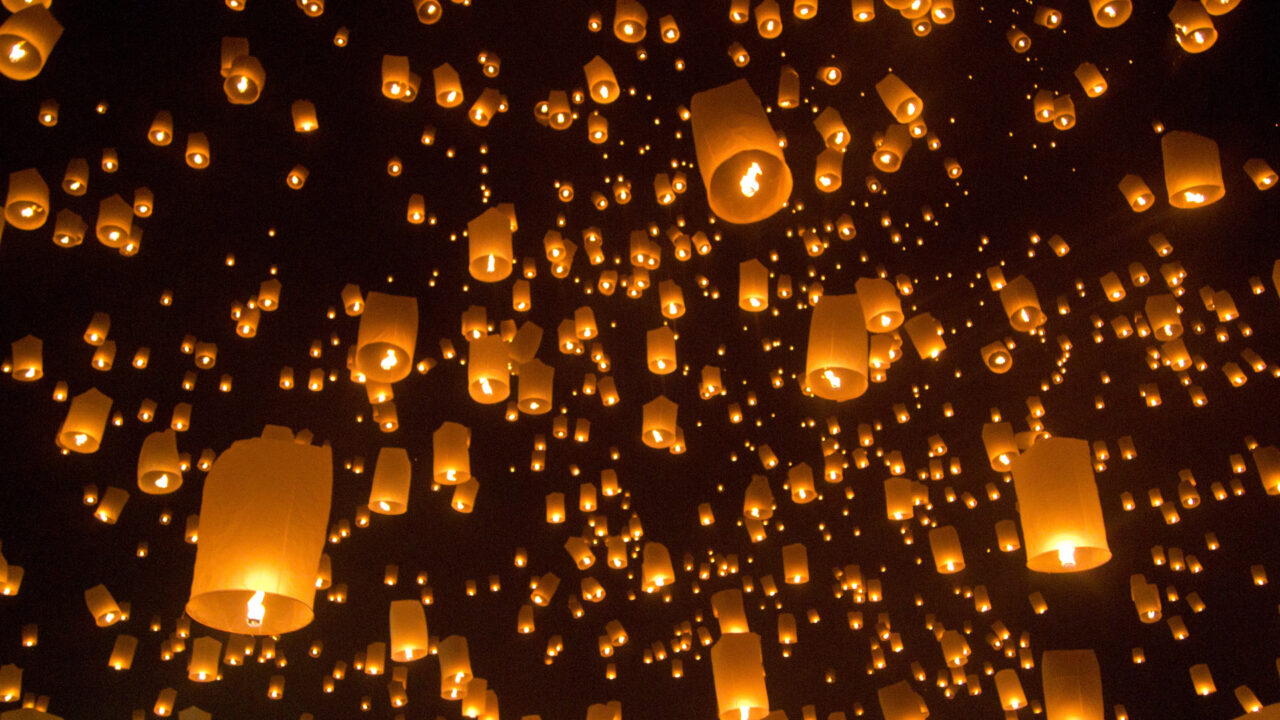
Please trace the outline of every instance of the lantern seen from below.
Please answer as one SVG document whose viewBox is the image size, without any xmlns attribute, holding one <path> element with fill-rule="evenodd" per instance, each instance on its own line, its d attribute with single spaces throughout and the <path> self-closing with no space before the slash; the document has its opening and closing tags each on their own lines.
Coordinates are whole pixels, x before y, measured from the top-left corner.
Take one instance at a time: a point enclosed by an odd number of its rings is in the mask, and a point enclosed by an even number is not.
<svg viewBox="0 0 1280 720">
<path fill-rule="evenodd" d="M 1040 572 L 1078 572 L 1095 568 L 1107 562 L 1111 558 L 1088 442 L 1059 436 L 1040 440 L 1010 462 L 1018 503 L 1028 568 Z"/>
<path fill-rule="evenodd" d="M 741 80 L 695 94 L 691 102 L 692 124 L 697 160 L 712 212 L 728 222 L 742 224 L 757 222 L 773 215 L 785 205 L 792 189 L 792 178 L 775 133 L 748 82 Z"/>
</svg>

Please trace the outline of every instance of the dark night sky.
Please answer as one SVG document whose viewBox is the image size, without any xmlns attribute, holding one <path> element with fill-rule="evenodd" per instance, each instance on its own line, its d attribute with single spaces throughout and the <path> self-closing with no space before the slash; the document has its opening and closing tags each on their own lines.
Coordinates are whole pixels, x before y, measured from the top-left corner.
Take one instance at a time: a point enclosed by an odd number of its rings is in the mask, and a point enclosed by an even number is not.
<svg viewBox="0 0 1280 720">
<path fill-rule="evenodd" d="M 708 651 L 698 648 L 645 665 L 643 651 L 687 621 L 717 631 L 708 597 L 744 579 L 684 572 L 681 558 L 735 555 L 758 589 L 746 596 L 752 630 L 762 635 L 771 706 L 797 720 L 804 706 L 881 718 L 875 691 L 925 668 L 927 682 L 912 682 L 936 718 L 1001 718 L 996 687 L 983 670 L 1018 666 L 983 640 L 995 620 L 1031 638 L 1031 650 L 1093 648 L 1101 664 L 1107 717 L 1122 703 L 1132 719 L 1231 718 L 1242 712 L 1231 690 L 1247 684 L 1265 704 L 1280 702 L 1280 596 L 1250 581 L 1254 563 L 1280 578 L 1276 507 L 1249 459 L 1241 496 L 1215 501 L 1209 485 L 1231 480 L 1230 454 L 1248 455 L 1244 437 L 1280 444 L 1277 386 L 1276 191 L 1259 192 L 1240 167 L 1255 156 L 1279 168 L 1277 2 L 1250 0 L 1214 21 L 1220 36 L 1212 50 L 1191 56 L 1174 43 L 1166 0 L 1139 0 L 1131 20 L 1114 31 L 1093 24 L 1085 0 L 1058 0 L 1067 20 L 1053 32 L 1032 23 L 1035 4 L 957 0 L 957 19 L 922 38 L 879 0 L 875 22 L 854 24 L 845 1 L 823 0 L 817 20 L 797 21 L 783 1 L 784 34 L 772 41 L 728 20 L 728 0 L 648 2 L 647 61 L 610 33 L 611 1 L 477 0 L 469 7 L 447 2 L 439 24 L 420 25 L 408 0 L 331 0 L 314 20 L 286 0 L 251 0 L 239 14 L 212 0 L 57 1 L 51 8 L 66 30 L 38 78 L 0 81 L 0 172 L 36 167 L 51 186 L 53 212 L 70 207 L 92 224 L 84 245 L 66 250 L 51 243 L 52 221 L 33 233 L 6 227 L 0 245 L 0 343 L 32 333 L 44 340 L 45 378 L 34 384 L 0 381 L 0 538 L 5 559 L 26 569 L 19 595 L 0 599 L 0 663 L 24 667 L 23 691 L 50 696 L 49 711 L 67 718 L 127 718 L 167 687 L 218 718 L 355 718 L 362 696 L 373 698 L 369 717 L 392 718 L 384 677 L 350 671 L 331 696 L 320 685 L 336 663 L 387 637 L 387 602 L 417 596 L 414 576 L 426 570 L 436 601 L 426 609 L 431 636 L 466 635 L 474 669 L 500 697 L 502 717 L 584 718 L 588 704 L 620 699 L 626 718 L 714 718 L 716 702 Z M 355 517 L 381 446 L 407 447 L 415 463 L 410 509 L 326 548 L 349 602 L 316 601 L 316 621 L 279 641 L 288 667 L 251 663 L 204 687 L 186 680 L 186 654 L 162 663 L 159 652 L 187 602 L 196 548 L 182 541 L 183 518 L 200 510 L 201 471 L 169 497 L 143 496 L 134 479 L 138 448 L 181 401 L 195 409 L 178 447 L 194 456 L 258 434 L 265 423 L 310 429 L 335 450 L 333 521 Z M 979 432 L 994 410 L 1023 431 L 1027 396 L 1040 396 L 1049 433 L 1108 443 L 1113 458 L 1096 477 L 1114 559 L 1092 572 L 1051 576 L 1027 571 L 1024 553 L 995 550 L 994 522 L 1018 517 L 1012 483 L 988 467 Z M 879 270 L 913 279 L 905 313 L 931 312 L 947 329 L 940 361 L 920 361 L 912 348 L 861 398 L 838 404 L 800 394 L 810 310 L 796 303 L 812 279 L 840 294 Z M 745 77 L 768 108 L 796 182 L 790 207 L 752 226 L 711 219 L 688 125 L 677 116 L 694 93 Z M 466 396 L 466 367 L 441 357 L 440 338 L 466 349 L 458 318 L 470 305 L 486 306 L 490 322 L 532 320 L 547 331 L 538 357 L 556 367 L 556 410 L 592 422 L 590 443 L 551 439 L 551 414 L 506 422 L 503 405 L 479 406 Z M 418 356 L 440 364 L 395 386 L 400 430 L 384 435 L 372 423 L 364 389 L 348 380 L 344 362 L 358 319 L 326 316 L 345 284 L 419 298 Z M 839 418 L 842 449 L 853 452 L 859 423 L 881 424 L 872 450 L 901 451 L 911 476 L 928 465 L 926 438 L 939 433 L 964 472 L 927 485 L 933 506 L 903 528 L 885 518 L 880 459 L 800 506 L 782 488 L 789 464 L 821 466 L 827 417 Z M 603 498 L 599 513 L 616 536 L 634 514 L 677 563 L 677 582 L 663 595 L 641 593 L 638 557 L 626 573 L 593 567 L 608 597 L 573 620 L 566 604 L 582 577 L 561 546 L 588 521 L 576 508 L 577 486 L 614 467 L 627 497 Z M 1172 259 L 1186 267 L 1185 343 L 1207 366 L 1189 374 L 1210 401 L 1195 409 L 1174 371 L 1147 367 L 1151 339 L 1115 337 L 1109 321 L 1142 312 L 1146 297 L 1166 291 L 1157 268 Z M 489 286 L 467 276 L 465 224 L 487 208 L 481 186 L 517 209 L 516 257 L 537 259 L 531 313 L 511 310 L 511 279 Z M 1217 140 L 1227 197 L 1201 210 L 1169 207 L 1154 120 Z M 661 266 L 641 299 L 593 291 L 603 268 L 626 276 L 629 231 L 677 224 L 715 237 L 711 254 L 677 262 L 664 235 Z M 588 99 L 567 132 L 536 124 L 532 108 L 551 91 L 584 87 L 582 65 L 598 53 L 633 93 L 606 107 L 610 141 L 587 143 Z M 895 175 L 873 171 L 871 136 L 892 122 L 873 87 L 891 69 L 922 97 L 939 152 L 916 143 Z M 62 456 L 52 442 L 68 406 L 50 400 L 56 380 L 109 394 L 124 419 L 92 456 Z M 473 514 L 457 514 L 431 485 L 431 432 L 447 419 L 469 425 L 480 492 Z M 594 309 L 622 401 L 612 409 L 578 391 L 592 361 L 556 351 L 555 327 L 586 303 Z M 123 258 L 91 237 L 99 199 L 142 186 L 156 193 L 139 256 Z M 1043 339 L 1013 332 L 982 272 L 994 264 L 1034 282 L 1048 319 Z M 661 326 L 656 283 L 667 278 L 682 286 L 689 311 L 675 322 L 681 372 L 659 377 L 645 368 L 645 331 Z M 946 698 L 934 682 L 944 658 L 924 618 L 931 613 L 948 629 L 966 629 L 982 694 Z M 265 92 L 254 105 L 230 105 L 217 66 L 221 37 L 244 36 L 266 70 Z M 811 118 L 825 106 L 838 107 L 853 136 L 839 192 L 817 193 L 811 171 L 822 144 Z M 782 460 L 768 475 L 779 504 L 766 541 L 753 544 L 737 519 L 763 442 Z M 752 257 L 794 280 L 797 296 L 756 317 L 737 309 L 738 264 Z M 560 214 L 574 243 L 590 225 L 603 230 L 607 265 L 591 266 L 580 248 L 568 279 L 553 279 L 541 242 Z M 674 456 L 640 444 L 641 405 L 661 393 L 678 402 L 689 452 Z M 439 700 L 439 664 L 431 657 L 410 666 L 406 718 L 460 718 L 459 704 Z M 251 341 L 236 337 L 230 307 L 251 297 L 276 267 L 282 302 Z M 1166 623 L 1141 625 L 1127 592 L 1134 572 L 1161 587 L 1165 618 L 1182 615 L 1191 637 L 1175 642 Z M 955 577 L 934 573 L 923 518 L 959 529 L 968 567 Z M 381 55 L 408 55 L 425 93 L 409 105 L 380 96 Z M 758 578 L 781 575 L 781 545 L 806 543 L 812 580 L 764 599 Z M 1079 123 L 1065 132 L 1034 122 L 1030 97 L 1041 87 L 1073 95 Z M 530 636 L 514 632 L 530 579 L 552 570 L 563 582 Z M 884 584 L 884 601 L 859 605 L 833 595 L 833 569 L 853 563 Z M 1193 472 L 1204 502 L 1170 526 L 1146 499 L 1152 487 L 1173 503 L 1181 469 Z M 133 609 L 129 622 L 99 630 L 84 605 L 83 590 L 101 582 Z M 110 313 L 117 367 L 99 373 L 80 335 L 94 312 Z M 119 524 L 104 526 L 80 500 L 84 483 L 132 491 Z M 188 393 L 179 384 L 193 362 L 177 349 L 185 334 L 218 343 L 218 361 Z M 429 71 L 447 60 L 460 72 L 467 101 L 451 111 L 433 103 Z M 906 648 L 873 674 L 867 671 L 877 615 L 887 613 Z M 690 189 L 668 208 L 655 203 L 651 179 L 675 162 L 689 175 Z M 1242 314 L 1217 341 L 1218 318 L 1200 302 L 1200 287 L 1230 290 Z M 464 113 L 485 86 L 506 94 L 511 110 L 478 129 Z M 1125 173 L 1139 173 L 1158 196 L 1155 209 L 1135 215 L 1115 186 Z M 320 393 L 276 387 L 281 366 L 337 373 Z M 1270 364 L 1237 390 L 1220 370 L 1249 347 Z M 632 182 L 635 200 L 597 212 L 589 198 L 620 173 Z M 1151 565 L 1152 545 L 1194 553 L 1205 568 L 1197 575 Z M 804 106 L 773 108 L 781 64 L 800 71 Z M 1017 341 L 1009 374 L 987 372 L 978 348 L 1006 337 Z M 182 162 L 183 139 L 195 130 L 211 139 L 211 167 L 195 172 Z M 132 670 L 116 674 L 105 662 L 118 632 L 140 638 Z M 70 198 L 58 187 L 69 158 L 91 164 L 88 194 Z M 1110 89 L 1088 100 L 1071 72 L 1083 60 L 1101 67 Z M 316 103 L 320 130 L 294 134 L 288 108 L 300 97 Z M 156 111 L 172 111 L 178 140 L 164 149 L 145 140 Z M 605 660 L 595 642 L 611 619 L 624 623 L 631 641 Z M 779 611 L 797 615 L 800 641 L 785 659 L 775 639 Z M 702 366 L 722 367 L 728 392 L 708 401 L 697 397 Z M 558 490 L 571 500 L 568 523 L 545 524 L 542 498 Z M 1196 698 L 1187 668 L 1208 663 L 1219 692 Z M 405 222 L 409 194 L 422 192 L 435 225 Z M 1108 304 L 1097 279 L 1111 270 L 1122 276 L 1128 297 Z M 659 42 L 656 19 L 671 12 L 682 29 L 678 44 Z M 1031 51 L 1017 56 L 1004 39 L 1011 22 L 1032 37 Z M 846 244 L 823 227 L 846 212 L 859 232 Z M 815 69 L 833 58 L 845 75 L 833 88 L 815 82 Z M 548 435 L 547 469 L 529 471 L 535 433 Z M 1028 235 L 1062 235 L 1072 250 L 1059 258 Z M 475 58 L 484 50 L 502 57 L 500 75 L 487 80 Z M 821 256 L 808 257 L 798 229 L 830 239 Z M 995 609 L 979 614 L 964 592 L 985 585 Z M 287 189 L 284 175 L 299 162 L 311 171 L 302 191 Z M 45 98 L 61 103 L 56 128 L 35 121 Z M 748 67 L 734 68 L 725 49 L 736 39 L 752 54 Z M 1030 699 L 1041 697 L 1039 668 L 1018 673 Z M 1164 404 L 1144 408 L 1137 387 L 1156 382 Z M 1146 239 L 1166 234 L 1175 253 L 1158 259 Z M 267 700 L 268 677 L 287 676 L 285 698 Z M 547 637 L 563 635 L 565 651 L 544 665 Z M 103 147 L 118 150 L 119 172 L 98 169 Z M 144 397 L 160 404 L 156 422 L 135 418 Z M 38 623 L 39 645 L 21 647 L 20 626 Z M 1130 435 L 1139 457 L 1120 461 L 1116 441 Z M 147 370 L 128 367 L 138 346 L 152 348 Z M 1145 288 L 1129 282 L 1134 261 L 1154 276 Z M 975 510 L 947 500 L 949 489 L 979 498 Z M 698 526 L 699 503 L 711 502 L 717 523 Z M 556 200 L 555 181 L 574 183 L 573 202 Z M 1027 598 L 1040 590 L 1050 611 L 1036 616 Z M 386 564 L 400 565 L 398 586 L 381 583 Z M 729 424 L 728 403 L 741 402 L 747 420 Z M 951 156 L 965 169 L 953 182 L 942 168 Z M 424 124 L 438 128 L 434 146 L 418 143 Z M 590 13 L 603 13 L 605 31 L 587 30 Z M 405 163 L 399 178 L 384 171 L 392 155 Z M 529 567 L 513 567 L 515 548 L 528 549 Z M 338 27 L 350 29 L 349 47 L 332 45 Z M 1075 346 L 1059 368 L 1058 336 Z M 874 172 L 886 188 L 872 194 L 863 178 Z M 1185 598 L 1195 591 L 1207 608 L 1194 614 Z M 670 657 L 683 660 L 684 678 L 672 679 Z M 307 357 L 313 339 L 325 341 L 321 359 Z M 217 391 L 223 372 L 235 378 L 231 393 Z M 909 407 L 909 423 L 894 420 L 895 403 Z M 854 609 L 866 619 L 860 631 L 845 622 Z M 315 638 L 325 643 L 319 660 L 305 652 Z M 364 457 L 362 476 L 343 464 Z M 1125 490 L 1139 508 L 1121 510 Z"/>
</svg>

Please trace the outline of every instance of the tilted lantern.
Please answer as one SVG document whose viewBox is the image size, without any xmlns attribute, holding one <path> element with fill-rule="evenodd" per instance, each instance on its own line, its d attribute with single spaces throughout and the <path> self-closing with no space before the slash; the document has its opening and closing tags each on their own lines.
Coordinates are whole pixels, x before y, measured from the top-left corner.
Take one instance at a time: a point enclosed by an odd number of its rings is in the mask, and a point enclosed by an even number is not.
<svg viewBox="0 0 1280 720">
<path fill-rule="evenodd" d="M 1040 440 L 1010 462 L 1010 469 L 1013 475 L 1029 569 L 1042 572 L 1076 572 L 1097 568 L 1111 558 L 1088 442 L 1059 436 Z"/>
<path fill-rule="evenodd" d="M 1095 22 L 1102 28 L 1113 28 L 1118 27 L 1127 21 L 1132 11 L 1132 5 L 1131 0 L 1089 0 Z"/>
<path fill-rule="evenodd" d="M 741 79 L 728 84 L 695 94 L 691 102 L 691 119 L 697 160 L 711 209 L 716 215 L 731 223 L 742 224 L 757 222 L 773 215 L 785 205 L 792 189 L 792 178 L 776 136 L 757 97 L 747 82 Z"/>
<path fill-rule="evenodd" d="M 646 34 L 646 26 L 648 17 L 646 9 L 636 0 L 616 0 L 613 23 L 614 35 L 620 40 L 626 43 L 638 43 L 643 40 Z"/>
<path fill-rule="evenodd" d="M 278 635 L 299 629 L 312 622 L 316 575 L 326 538 L 332 491 L 332 450 L 299 442 L 287 428 L 267 425 L 261 437 L 237 441 L 217 458 L 205 479 L 200 512 L 201 525 L 190 598 L 185 611 L 194 620 L 214 629 L 245 635 Z"/>
<path fill-rule="evenodd" d="M 391 602 L 389 614 L 391 659 L 396 662 L 409 662 L 425 657 L 428 653 L 429 640 L 427 624 L 422 603 L 416 600 L 396 600 Z"/>
<path fill-rule="evenodd" d="M 10 173 L 7 196 L 4 208 L 4 220 L 19 230 L 35 230 L 43 226 L 47 220 L 50 208 L 49 187 L 35 167 Z"/>
<path fill-rule="evenodd" d="M 445 421 L 432 435 L 433 457 L 433 481 L 442 485 L 456 485 L 471 479 L 470 468 L 470 430 L 465 426 L 455 422 Z"/>
<path fill-rule="evenodd" d="M 890 111 L 897 123 L 908 124 L 919 118 L 924 108 L 924 103 L 916 93 L 893 73 L 889 73 L 878 82 L 875 87 L 877 93 L 885 107 Z"/>
<path fill-rule="evenodd" d="M 72 398 L 67 415 L 60 429 L 57 438 L 57 443 L 60 448 L 79 453 L 93 453 L 99 448 L 113 401 L 94 387 Z"/>
</svg>

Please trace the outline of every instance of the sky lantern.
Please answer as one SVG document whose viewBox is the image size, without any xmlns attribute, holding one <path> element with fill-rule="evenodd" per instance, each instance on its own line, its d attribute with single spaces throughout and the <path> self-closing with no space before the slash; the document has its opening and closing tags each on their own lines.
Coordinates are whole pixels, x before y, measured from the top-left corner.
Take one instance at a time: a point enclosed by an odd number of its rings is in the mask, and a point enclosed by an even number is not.
<svg viewBox="0 0 1280 720">
<path fill-rule="evenodd" d="M 805 382 L 815 395 L 828 400 L 843 401 L 859 397 L 868 387 L 867 371 L 868 349 L 863 308 L 857 295 L 826 295 L 814 309 L 811 316 Z"/>
<path fill-rule="evenodd" d="M 1052 436 L 1038 441 L 1010 463 L 1017 495 L 1028 568 L 1040 572 L 1081 572 L 1105 564 L 1111 557 L 1087 441 Z"/>
<path fill-rule="evenodd" d="M 1097 658 L 1093 650 L 1046 650 L 1041 657 L 1041 674 L 1044 697 L 1044 705 L 1047 720 L 1101 720 L 1104 716 L 1101 672 Z"/>
<path fill-rule="evenodd" d="M 365 301 L 365 306 L 360 318 L 356 355 L 356 365 L 368 378 L 379 381 L 393 383 L 407 377 L 412 368 L 412 359 L 416 345 L 418 322 L 418 305 L 417 298 L 370 292 Z"/>
<path fill-rule="evenodd" d="M 205 481 L 200 509 L 201 527 L 187 612 L 195 621 L 218 630 L 247 635 L 278 635 L 306 627 L 314 616 L 315 574 L 325 542 L 332 488 L 332 450 L 297 442 L 289 429 L 267 425 L 262 437 L 240 440 L 218 456 Z"/>
<path fill-rule="evenodd" d="M 17 10 L 0 25 L 0 72 L 10 79 L 22 81 L 31 79 L 40 73 L 64 30 L 44 4 L 36 2 Z"/>
<path fill-rule="evenodd" d="M 1164 134 L 1161 139 L 1166 187 L 1170 204 L 1175 208 L 1190 209 L 1203 207 L 1221 200 L 1225 194 L 1221 172 L 1218 145 L 1214 140 L 1193 133 L 1182 131 L 1172 131 Z"/>
<path fill-rule="evenodd" d="M 763 720 L 770 711 L 764 671 L 760 636 L 754 633 L 723 634 L 711 648 L 711 660 L 716 692 L 719 720 Z"/>
<path fill-rule="evenodd" d="M 753 223 L 771 216 L 783 207 L 791 193 L 792 178 L 775 133 L 762 109 L 759 99 L 744 79 L 695 94 L 690 104 L 696 153 L 709 204 L 713 212 L 728 222 L 739 224 Z"/>
</svg>

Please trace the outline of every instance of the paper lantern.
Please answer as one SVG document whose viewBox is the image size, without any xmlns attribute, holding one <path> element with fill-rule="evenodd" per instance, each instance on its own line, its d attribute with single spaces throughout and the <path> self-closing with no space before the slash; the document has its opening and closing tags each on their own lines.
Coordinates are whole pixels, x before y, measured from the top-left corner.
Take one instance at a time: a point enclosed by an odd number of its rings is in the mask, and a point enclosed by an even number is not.
<svg viewBox="0 0 1280 720">
<path fill-rule="evenodd" d="M 872 160 L 875 167 L 881 171 L 890 173 L 897 172 L 911 145 L 911 135 L 909 127 L 905 125 L 891 125 L 884 133 L 872 154 Z"/>
<path fill-rule="evenodd" d="M 209 142 L 206 135 L 201 132 L 189 133 L 184 154 L 185 160 L 188 166 L 194 169 L 203 169 L 208 167 L 211 158 Z"/>
<path fill-rule="evenodd" d="M 90 389 L 72 398 L 67 414 L 56 438 L 57 444 L 62 449 L 84 454 L 96 452 L 101 443 L 113 400 L 94 388 Z"/>
<path fill-rule="evenodd" d="M 467 641 L 465 637 L 452 635 L 441 640 L 437 648 L 437 655 L 440 664 L 441 682 L 441 697 L 445 699 L 458 699 L 462 697 L 467 685 L 473 678 Z"/>
<path fill-rule="evenodd" d="M 106 627 L 114 624 L 123 618 L 123 614 L 119 606 L 108 589 L 104 585 L 100 584 L 86 590 L 84 594 L 86 604 L 98 627 Z"/>
<path fill-rule="evenodd" d="M 495 208 L 491 208 L 468 223 L 469 252 L 470 260 L 469 268 L 472 277 L 483 282 L 499 282 L 510 275 L 513 263 L 511 223 L 505 214 Z"/>
<path fill-rule="evenodd" d="M 433 77 L 434 91 L 437 104 L 445 108 L 458 107 L 463 101 L 463 92 L 458 72 L 447 62 L 433 69 Z"/>
<path fill-rule="evenodd" d="M 171 429 L 149 434 L 144 441 L 139 456 L 137 470 L 137 481 L 140 489 L 145 493 L 155 495 L 168 494 L 177 490 L 182 484 L 183 480 L 179 458 L 175 431 Z"/>
<path fill-rule="evenodd" d="M 56 244 L 62 247 L 73 247 L 82 243 L 88 226 L 79 215 L 69 209 L 65 208 L 58 212 L 56 218 L 53 239 Z"/>
<path fill-rule="evenodd" d="M 760 635 L 749 633 L 723 634 L 711 648 L 711 660 L 717 700 L 718 716 L 720 720 L 763 720 L 770 711 L 763 665 Z"/>
<path fill-rule="evenodd" d="M 782 32 L 781 12 L 777 0 L 762 0 L 754 9 L 757 31 L 762 38 L 769 39 L 777 38 Z"/>
<path fill-rule="evenodd" d="M 291 116 L 294 126 L 295 132 L 302 133 L 309 133 L 319 128 L 318 119 L 314 103 L 308 100 L 300 100 L 294 101 L 291 105 Z"/>
<path fill-rule="evenodd" d="M 620 95 L 619 86 L 613 70 L 609 64 L 604 59 L 597 55 L 583 67 L 589 92 L 593 101 L 600 104 L 610 104 L 617 100 Z"/>
<path fill-rule="evenodd" d="M 1104 717 L 1101 672 L 1095 653 L 1091 650 L 1046 650 L 1041 657 L 1041 672 L 1045 711 L 1047 720 L 1100 720 Z"/>
<path fill-rule="evenodd" d="M 433 481 L 442 485 L 456 485 L 471 479 L 469 450 L 470 444 L 470 430 L 465 426 L 455 422 L 446 421 L 432 435 L 433 456 Z"/>
<path fill-rule="evenodd" d="M 230 103 L 236 105 L 245 105 L 255 103 L 260 96 L 265 82 L 265 72 L 261 63 L 257 58 L 249 55 L 243 55 L 233 60 L 230 67 L 223 85 L 223 89 Z"/>
<path fill-rule="evenodd" d="M 893 285 L 886 280 L 879 278 L 859 278 L 854 284 L 865 320 L 866 331 L 874 333 L 891 333 L 904 322 L 900 299 Z"/>
<path fill-rule="evenodd" d="M 113 248 L 120 248 L 126 241 L 132 232 L 134 215 L 132 206 L 118 195 L 112 195 L 100 200 L 95 230 L 97 238 L 103 245 Z"/>
<path fill-rule="evenodd" d="M 30 334 L 11 343 L 12 365 L 12 374 L 15 379 L 21 382 L 32 382 L 39 379 L 43 376 L 43 359 L 42 354 L 43 342 Z"/>
<path fill-rule="evenodd" d="M 929 717 L 929 712 L 923 698 L 913 690 L 906 680 L 879 689 L 877 695 L 885 720 L 924 720 Z"/>
<path fill-rule="evenodd" d="M 1216 202 L 1225 196 L 1217 142 L 1193 133 L 1181 131 L 1171 131 L 1162 136 L 1161 141 L 1166 187 L 1170 204 L 1175 207 L 1184 209 L 1202 207 Z"/>
<path fill-rule="evenodd" d="M 30 80 L 40 73 L 55 45 L 63 32 L 63 28 L 44 4 L 34 3 L 13 13 L 0 26 L 0 73 L 11 79 L 21 81 Z"/>
<path fill-rule="evenodd" d="M 138 642 L 136 637 L 120 633 L 116 638 L 107 663 L 109 668 L 118 671 L 130 670 Z"/>
<path fill-rule="evenodd" d="M 818 397 L 839 402 L 860 397 L 868 387 L 867 363 L 868 359 L 868 343 L 862 306 L 857 295 L 827 295 L 812 309 L 806 363 L 805 385 Z"/>
<path fill-rule="evenodd" d="M 1259 190 L 1267 190 L 1276 185 L 1278 177 L 1276 173 L 1266 161 L 1259 158 L 1251 158 L 1244 163 L 1244 170 Z"/>
<path fill-rule="evenodd" d="M 1155 196 L 1142 178 L 1133 174 L 1128 174 L 1122 178 L 1119 184 L 1120 190 L 1134 212 L 1144 212 L 1154 206 Z"/>
<path fill-rule="evenodd" d="M 287 428 L 267 425 L 262 437 L 238 440 L 218 457 L 205 480 L 201 505 L 201 528 L 187 613 L 194 620 L 214 629 L 246 635 L 279 635 L 301 628 L 312 622 L 316 572 L 325 541 L 332 489 L 332 450 L 298 442 Z"/>
<path fill-rule="evenodd" d="M 409 497 L 412 471 L 409 457 L 406 449 L 393 447 L 383 447 L 379 451 L 374 474 L 368 507 L 373 512 L 386 515 L 399 515 L 406 511 Z"/>
<path fill-rule="evenodd" d="M 554 368 L 536 359 L 519 365 L 519 388 L 518 403 L 520 411 L 527 414 L 536 415 L 544 414 L 550 411 L 552 407 Z"/>
<path fill-rule="evenodd" d="M 741 263 L 739 267 L 739 307 L 743 310 L 750 312 L 760 312 L 768 308 L 768 289 L 769 273 L 767 269 L 759 260 L 751 259 Z"/>
<path fill-rule="evenodd" d="M 1089 0 L 1095 22 L 1102 28 L 1113 28 L 1118 27 L 1127 21 L 1132 11 L 1132 5 L 1131 0 Z"/>
<path fill-rule="evenodd" d="M 1260 480 L 1265 491 L 1269 495 L 1280 495 L 1280 450 L 1273 446 L 1263 446 L 1252 450 L 1252 457 L 1258 470 Z"/>
<path fill-rule="evenodd" d="M 635 0 L 615 0 L 613 26 L 615 37 L 625 43 L 638 43 L 644 39 L 646 32 L 647 12 L 643 6 Z"/>
<path fill-rule="evenodd" d="M 823 192 L 834 192 L 842 186 L 842 167 L 844 154 L 841 150 L 828 148 L 820 153 L 816 161 L 814 181 L 817 188 Z"/>
<path fill-rule="evenodd" d="M 415 297 L 391 295 L 377 292 L 369 292 L 359 324 L 356 355 L 356 366 L 367 378 L 375 381 L 393 383 L 407 377 L 412 367 L 412 358 L 416 345 L 418 325 L 418 303 Z"/>
<path fill-rule="evenodd" d="M 677 428 L 677 417 L 678 407 L 676 403 L 661 395 L 643 406 L 642 416 L 642 441 L 649 447 L 660 449 L 668 448 L 674 442 Z"/>
<path fill-rule="evenodd" d="M 1095 64 L 1085 62 L 1078 65 L 1073 74 L 1081 85 L 1086 95 L 1091 98 L 1098 97 L 1105 93 L 1107 89 L 1107 82 Z"/>
<path fill-rule="evenodd" d="M 1016 711 L 1027 706 L 1026 694 L 1015 669 L 1007 668 L 997 672 L 994 677 L 997 692 L 999 696 L 1002 709 L 1009 711 Z"/>
<path fill-rule="evenodd" d="M 426 620 L 422 603 L 416 600 L 395 600 L 390 603 L 390 635 L 391 659 L 396 662 L 410 662 L 425 657 L 428 653 L 429 639 Z"/>
<path fill-rule="evenodd" d="M 875 85 L 876 91 L 882 102 L 899 124 L 908 124 L 918 119 L 922 113 L 924 104 L 920 97 L 904 82 L 893 73 L 889 73 Z"/>
<path fill-rule="evenodd" d="M 1003 342 L 996 341 L 981 348 L 980 352 L 984 363 L 990 371 L 996 374 L 1003 374 L 1012 368 L 1012 356 L 1008 349 Z"/>
<path fill-rule="evenodd" d="M 1041 572 L 1079 572 L 1097 567 L 1107 562 L 1111 557 L 1087 441 L 1058 437 L 1040 440 L 1010 462 L 1010 469 L 1013 475 L 1029 569 Z"/>
<path fill-rule="evenodd" d="M 439 0 L 414 0 L 415 11 L 419 22 L 425 25 L 431 25 L 439 21 L 442 16 L 443 6 Z"/>
<path fill-rule="evenodd" d="M 942 526 L 930 529 L 928 538 L 937 571 L 942 574 L 950 574 L 957 573 L 963 570 L 965 565 L 962 549 L 958 532 L 954 526 Z"/>
<path fill-rule="evenodd" d="M 692 124 L 697 160 L 712 212 L 726 221 L 736 224 L 757 222 L 773 215 L 785 205 L 792 189 L 792 178 L 776 136 L 758 99 L 745 79 L 695 94 L 691 102 Z"/>
<path fill-rule="evenodd" d="M 219 672 L 218 667 L 222 653 L 222 643 L 217 639 L 210 637 L 199 637 L 194 640 L 192 649 L 187 668 L 188 680 L 195 682 L 210 682 L 218 679 Z"/>
<path fill-rule="evenodd" d="M 487 335 L 471 341 L 468 347 L 468 390 L 472 399 L 482 404 L 495 404 L 506 400 L 510 393 L 510 378 L 508 368 L 508 352 L 506 344 L 499 335 Z"/>
<path fill-rule="evenodd" d="M 36 230 L 45 224 L 50 208 L 49 187 L 35 168 L 12 172 L 9 177 L 8 193 L 5 201 L 4 218 L 9 224 L 20 230 Z"/>
<path fill-rule="evenodd" d="M 665 326 L 646 332 L 647 358 L 647 364 L 650 372 L 659 375 L 668 375 L 676 370 L 676 339 L 674 331 L 670 327 Z"/>
<path fill-rule="evenodd" d="M 642 576 L 642 585 L 645 592 L 652 593 L 674 581 L 674 573 L 669 552 L 665 546 L 660 543 L 652 542 L 646 542 L 643 549 Z"/>
<path fill-rule="evenodd" d="M 1034 286 L 1026 277 L 1020 275 L 1009 282 L 999 291 L 1000 299 L 1011 326 L 1019 332 L 1031 332 L 1044 323 L 1046 318 L 1040 307 Z"/>
<path fill-rule="evenodd" d="M 1189 53 L 1201 53 L 1214 45 L 1218 35 L 1205 4 L 1196 0 L 1178 0 L 1170 11 L 1168 16 L 1173 25 L 1175 40 L 1183 50 Z"/>
</svg>

